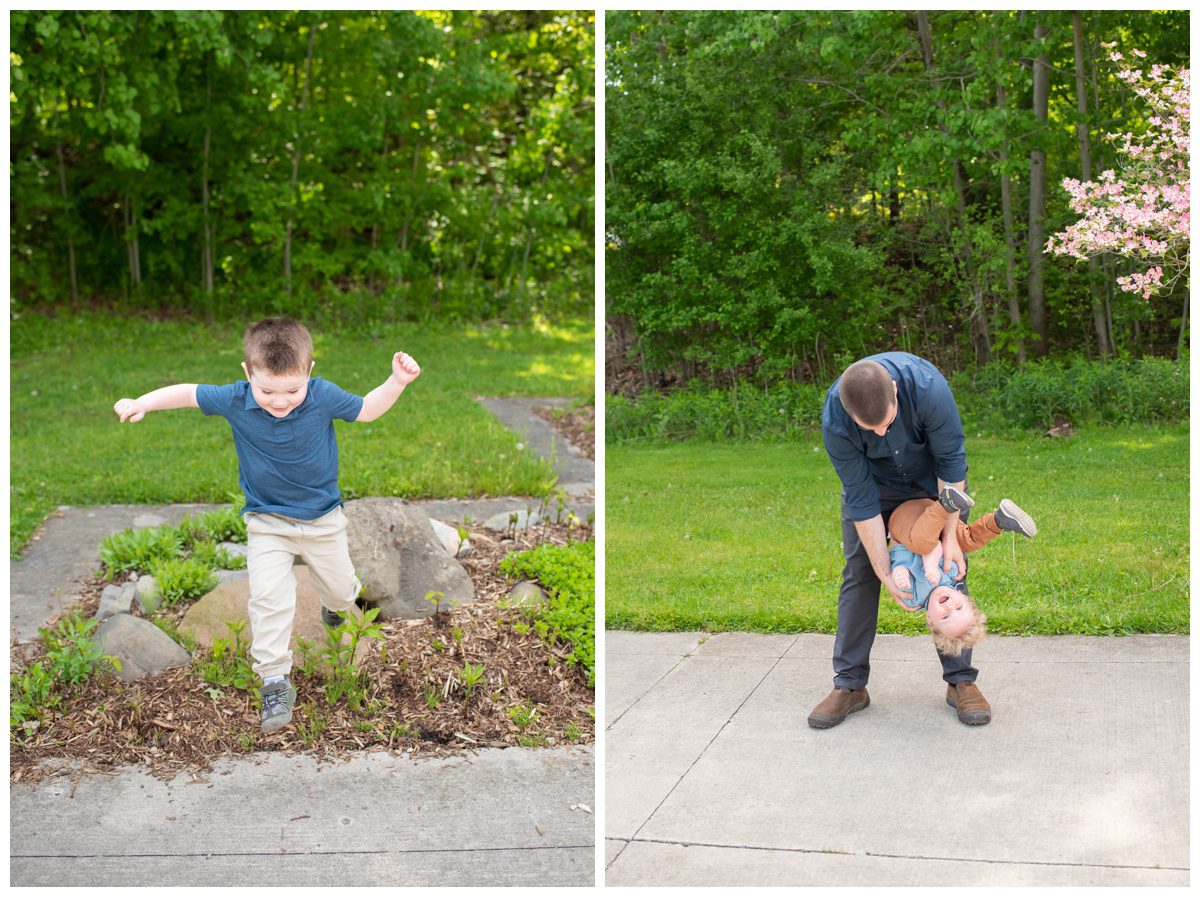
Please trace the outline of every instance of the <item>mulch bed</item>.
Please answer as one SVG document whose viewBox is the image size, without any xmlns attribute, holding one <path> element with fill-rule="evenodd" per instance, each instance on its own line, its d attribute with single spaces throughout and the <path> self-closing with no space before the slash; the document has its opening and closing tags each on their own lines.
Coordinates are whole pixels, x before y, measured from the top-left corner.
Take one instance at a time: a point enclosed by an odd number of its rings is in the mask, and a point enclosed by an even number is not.
<svg viewBox="0 0 1200 897">
<path fill-rule="evenodd" d="M 155 777 L 168 780 L 185 771 L 199 781 L 216 760 L 259 751 L 314 754 L 324 760 L 346 759 L 358 751 L 392 751 L 418 756 L 439 756 L 482 747 L 536 746 L 595 741 L 594 696 L 581 667 L 563 662 L 570 648 L 549 649 L 532 630 L 522 635 L 513 627 L 526 619 L 520 610 L 501 607 L 509 586 L 497 567 L 506 554 L 549 542 L 559 544 L 592 536 L 590 529 L 559 525 L 503 533 L 476 526 L 469 528 L 473 553 L 461 562 L 474 582 L 478 600 L 426 619 L 383 623 L 383 640 L 368 640 L 360 665 L 368 680 L 367 701 L 377 705 L 375 712 L 353 712 L 345 699 L 329 704 L 319 672 L 311 679 L 295 668 L 291 677 L 298 693 L 291 726 L 264 736 L 250 694 L 229 686 L 217 690 L 198 676 L 197 664 L 208 652 L 197 651 L 192 665 L 125 684 L 110 676 L 97 677 L 71 690 L 58 711 L 30 733 L 10 739 L 10 782 L 31 782 L 62 774 L 112 773 L 119 765 L 144 764 Z M 12 644 L 11 667 L 13 674 L 45 654 L 39 640 Z M 485 665 L 486 677 L 469 700 L 460 679 L 464 662 Z M 94 615 L 105 580 L 92 580 L 78 605 Z M 509 710 L 522 705 L 537 710 L 523 732 L 510 717 Z M 444 696 L 433 710 L 426 702 L 426 686 Z"/>
<path fill-rule="evenodd" d="M 573 406 L 568 409 L 558 409 L 552 406 L 539 406 L 532 409 L 533 413 L 545 420 L 561 434 L 587 458 L 591 460 L 595 460 L 595 411 L 594 402 L 578 407 Z"/>
</svg>

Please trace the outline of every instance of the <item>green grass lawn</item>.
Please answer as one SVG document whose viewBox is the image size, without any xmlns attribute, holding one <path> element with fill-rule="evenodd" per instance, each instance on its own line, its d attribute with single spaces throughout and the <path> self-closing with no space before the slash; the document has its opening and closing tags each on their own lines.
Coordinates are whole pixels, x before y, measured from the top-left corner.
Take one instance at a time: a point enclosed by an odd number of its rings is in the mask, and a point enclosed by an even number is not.
<svg viewBox="0 0 1200 897">
<path fill-rule="evenodd" d="M 10 466 L 10 548 L 16 553 L 54 506 L 154 502 L 227 502 L 238 491 L 236 458 L 228 423 L 193 409 L 150 414 L 139 424 L 119 424 L 112 404 L 174 382 L 227 383 L 242 378 L 241 327 L 137 320 L 89 314 L 57 317 L 21 316 L 11 322 Z M 422 375 L 383 418 L 369 424 L 335 423 L 340 449 L 340 483 L 344 496 L 459 497 L 542 493 L 553 475 L 548 465 L 518 447 L 518 440 L 473 399 L 477 396 L 593 396 L 594 350 L 590 323 L 563 327 L 381 326 L 370 332 L 314 332 L 316 374 L 362 396 L 388 378 L 393 352 L 404 349 L 421 363 Z"/>
<path fill-rule="evenodd" d="M 782 444 L 728 444 L 612 445 L 606 454 L 606 623 L 610 628 L 660 630 L 834 631 L 841 567 L 838 481 L 816 434 L 810 441 Z M 1068 439 L 968 437 L 969 485 L 979 514 L 994 508 L 1001 498 L 1010 497 L 1035 517 L 1040 533 L 1032 540 L 1006 533 L 971 557 L 971 590 L 996 634 L 1189 632 L 1189 575 L 1188 428 L 1170 427 L 1093 428 Z M 905 613 L 888 599 L 882 604 L 880 632 L 924 633 L 923 615 Z"/>
</svg>

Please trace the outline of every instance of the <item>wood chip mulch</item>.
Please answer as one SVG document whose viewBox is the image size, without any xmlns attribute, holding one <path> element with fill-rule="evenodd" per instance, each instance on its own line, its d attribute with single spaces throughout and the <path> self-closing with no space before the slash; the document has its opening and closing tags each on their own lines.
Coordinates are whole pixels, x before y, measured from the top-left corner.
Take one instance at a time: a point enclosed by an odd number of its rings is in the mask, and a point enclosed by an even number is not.
<svg viewBox="0 0 1200 897">
<path fill-rule="evenodd" d="M 595 407 L 593 402 L 578 407 L 573 405 L 566 409 L 559 409 L 552 406 L 539 406 L 532 409 L 533 413 L 545 420 L 561 434 L 588 459 L 595 460 Z"/>
<path fill-rule="evenodd" d="M 259 751 L 314 754 L 322 760 L 348 759 L 354 751 L 386 751 L 421 756 L 440 756 L 483 747 L 542 746 L 595 742 L 594 696 L 583 667 L 565 662 L 570 646 L 547 647 L 532 630 L 520 634 L 525 615 L 499 601 L 511 588 L 497 567 L 507 554 L 548 542 L 558 544 L 592 537 L 590 528 L 556 525 L 503 533 L 477 526 L 469 527 L 473 553 L 461 561 L 476 586 L 477 600 L 426 619 L 383 623 L 383 640 L 370 640 L 360 665 L 368 682 L 367 699 L 374 711 L 352 712 L 345 698 L 331 704 L 326 698 L 320 673 L 309 679 L 297 666 L 291 677 L 298 693 L 291 726 L 264 736 L 250 693 L 231 687 L 215 688 L 200 678 L 197 667 L 208 652 L 196 651 L 192 665 L 124 684 L 112 676 L 97 677 L 72 689 L 54 715 L 27 732 L 10 738 L 10 782 L 35 782 L 55 775 L 113 774 L 120 765 L 144 764 L 154 776 L 167 781 L 184 772 L 200 782 L 216 760 Z M 15 674 L 44 655 L 40 640 L 11 644 L 11 672 Z M 484 665 L 486 678 L 468 699 L 461 678 L 464 662 Z M 94 615 L 105 580 L 92 580 L 78 605 Z M 523 707 L 534 714 L 522 730 L 508 711 Z M 426 691 L 442 696 L 432 709 Z"/>
</svg>

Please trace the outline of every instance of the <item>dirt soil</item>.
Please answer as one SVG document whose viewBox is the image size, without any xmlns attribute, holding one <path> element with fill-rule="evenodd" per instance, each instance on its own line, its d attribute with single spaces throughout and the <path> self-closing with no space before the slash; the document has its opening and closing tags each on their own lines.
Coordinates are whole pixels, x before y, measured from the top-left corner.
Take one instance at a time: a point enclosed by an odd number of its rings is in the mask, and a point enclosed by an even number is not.
<svg viewBox="0 0 1200 897">
<path fill-rule="evenodd" d="M 545 420 L 558 432 L 562 435 L 586 457 L 591 460 L 595 460 L 595 407 L 593 402 L 578 407 L 572 406 L 566 409 L 561 409 L 550 406 L 539 406 L 532 409 L 533 413 Z"/>
<path fill-rule="evenodd" d="M 291 726 L 264 736 L 251 692 L 209 685 L 197 670 L 207 651 L 196 651 L 192 665 L 125 684 L 111 676 L 100 676 L 72 689 L 52 717 L 10 741 L 10 782 L 33 781 L 60 774 L 112 773 L 119 766 L 144 763 L 154 775 L 165 780 L 185 771 L 198 781 L 216 760 L 259 751 L 315 754 L 324 759 L 344 759 L 357 750 L 403 752 L 417 756 L 437 756 L 483 747 L 536 746 L 595 742 L 594 699 L 584 668 L 564 662 L 571 646 L 547 647 L 531 629 L 521 633 L 528 618 L 518 609 L 506 609 L 502 600 L 511 586 L 497 569 L 506 554 L 549 542 L 558 544 L 592 537 L 591 529 L 557 525 L 511 533 L 470 526 L 473 553 L 461 562 L 474 582 L 478 600 L 422 620 L 384 622 L 382 640 L 369 640 L 360 666 L 367 680 L 367 708 L 355 713 L 346 698 L 328 702 L 321 672 L 305 675 L 298 655 L 291 679 L 298 692 Z M 12 674 L 45 655 L 40 640 L 11 645 Z M 469 697 L 461 679 L 464 663 L 484 666 L 486 676 Z M 91 580 L 78 606 L 94 616 L 105 580 Z M 170 615 L 177 625 L 187 607 L 178 607 Z M 514 708 L 523 728 L 509 715 Z"/>
</svg>

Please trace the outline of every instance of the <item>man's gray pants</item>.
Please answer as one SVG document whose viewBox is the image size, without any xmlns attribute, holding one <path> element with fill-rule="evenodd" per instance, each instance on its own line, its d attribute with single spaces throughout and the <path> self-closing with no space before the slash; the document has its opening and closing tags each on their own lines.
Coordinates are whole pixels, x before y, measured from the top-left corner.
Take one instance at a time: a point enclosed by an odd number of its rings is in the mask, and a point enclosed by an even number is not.
<svg viewBox="0 0 1200 897">
<path fill-rule="evenodd" d="M 869 656 L 876 632 L 882 587 L 854 525 L 843 502 L 841 512 L 844 555 L 846 559 L 838 602 L 838 621 L 833 660 L 835 686 L 856 690 L 867 686 L 870 670 Z M 979 673 L 971 664 L 971 649 L 966 649 L 960 656 L 938 654 L 943 670 L 943 679 L 951 684 L 966 680 L 974 681 Z M 893 510 L 905 501 L 916 498 L 937 498 L 933 495 L 922 492 L 904 495 L 880 485 L 881 514 L 886 528 Z M 966 575 L 959 586 L 967 593 Z M 965 520 L 969 514 L 965 509 L 960 516 Z"/>
</svg>

